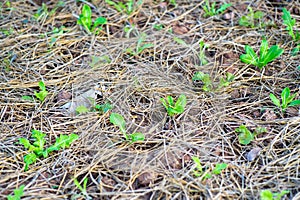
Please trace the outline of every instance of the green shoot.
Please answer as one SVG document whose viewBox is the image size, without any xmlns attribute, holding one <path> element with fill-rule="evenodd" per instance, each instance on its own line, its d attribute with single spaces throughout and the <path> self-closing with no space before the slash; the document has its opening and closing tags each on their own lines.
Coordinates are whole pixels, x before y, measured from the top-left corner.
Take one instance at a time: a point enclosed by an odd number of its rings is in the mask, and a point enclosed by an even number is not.
<svg viewBox="0 0 300 200">
<path fill-rule="evenodd" d="M 186 96 L 182 94 L 182 95 L 179 96 L 175 104 L 173 97 L 169 96 L 167 96 L 166 100 L 163 98 L 160 99 L 160 100 L 167 111 L 168 115 L 172 117 L 175 115 L 183 113 L 187 102 L 186 97 Z"/>
<path fill-rule="evenodd" d="M 65 6 L 65 2 L 63 1 L 58 1 L 58 2 L 54 8 L 50 11 L 48 11 L 47 5 L 44 3 L 42 3 L 42 7 L 38 9 L 38 11 L 32 16 L 37 20 L 39 20 L 43 18 L 48 18 L 46 17 L 54 15 L 57 9 L 61 7 L 64 7 Z"/>
<path fill-rule="evenodd" d="M 242 16 L 239 21 L 239 25 L 248 27 L 255 28 L 256 26 L 258 27 L 262 27 L 263 25 L 261 21 L 264 16 L 264 13 L 260 11 L 258 11 L 254 12 L 251 7 L 248 7 L 249 12 L 250 13 L 245 16 Z M 258 24 L 256 25 L 255 21 L 258 20 Z"/>
<path fill-rule="evenodd" d="M 267 132 L 266 128 L 259 127 L 255 129 L 254 133 L 253 133 L 249 130 L 248 129 L 245 125 L 241 125 L 240 127 L 235 129 L 235 132 L 240 133 L 238 137 L 239 143 L 245 145 L 250 144 L 252 140 L 253 141 L 255 136 L 262 133 Z"/>
<path fill-rule="evenodd" d="M 209 47 L 210 46 L 206 44 L 202 41 L 200 41 L 199 44 L 200 49 L 199 53 L 200 65 L 202 66 L 208 64 L 208 62 L 205 56 L 205 49 Z"/>
<path fill-rule="evenodd" d="M 136 49 L 134 50 L 131 48 L 126 49 L 126 52 L 130 54 L 131 56 L 135 56 L 143 52 L 145 49 L 153 47 L 154 45 L 151 43 L 142 44 L 146 38 L 147 35 L 145 33 L 141 33 L 139 37 L 137 43 Z"/>
<path fill-rule="evenodd" d="M 138 133 L 133 133 L 129 135 L 126 132 L 126 123 L 122 115 L 121 115 L 117 113 L 111 113 L 110 118 L 110 122 L 116 126 L 118 126 L 123 134 L 126 140 L 131 142 L 129 143 L 132 143 L 138 141 L 144 141 L 145 139 L 145 138 L 144 134 L 137 132 Z"/>
<path fill-rule="evenodd" d="M 205 11 L 204 17 L 209 17 L 214 16 L 219 14 L 223 14 L 227 8 L 228 8 L 233 4 L 222 4 L 219 9 L 216 9 L 216 2 L 213 2 L 210 6 L 209 0 L 206 0 L 205 3 L 205 5 L 203 7 L 204 13 Z"/>
<path fill-rule="evenodd" d="M 81 196 L 84 196 L 85 199 L 89 200 L 93 199 L 88 195 L 87 190 L 87 186 L 88 178 L 86 177 L 83 181 L 83 186 L 80 185 L 79 181 L 75 178 L 73 179 L 74 183 L 79 190 L 80 190 L 82 195 L 75 196 L 77 197 L 77 198 Z"/>
<path fill-rule="evenodd" d="M 25 95 L 21 97 L 22 100 L 29 101 L 33 101 L 33 98 L 30 96 Z"/>
<path fill-rule="evenodd" d="M 283 8 L 283 14 L 282 19 L 283 17 L 283 23 L 287 26 L 286 29 L 286 31 L 287 29 L 290 36 L 291 36 L 293 40 L 297 42 L 298 41 L 300 40 L 300 33 L 297 31 L 294 32 L 294 28 L 293 27 L 295 26 L 296 20 L 292 18 L 289 11 L 288 12 L 286 8 Z"/>
<path fill-rule="evenodd" d="M 121 1 L 117 3 L 113 2 L 115 1 L 109 0 L 105 0 L 105 2 L 111 6 L 113 6 L 118 12 L 125 13 L 128 15 L 132 14 L 137 9 L 141 6 L 143 2 L 142 0 L 138 0 L 136 4 L 135 4 L 134 0 L 126 0 L 126 3 L 121 2 Z"/>
<path fill-rule="evenodd" d="M 107 23 L 107 19 L 103 17 L 98 17 L 94 22 L 93 24 L 92 19 L 92 13 L 91 9 L 87 4 L 83 5 L 82 12 L 79 16 L 79 19 L 77 20 L 77 24 L 82 25 L 89 34 L 93 33 L 98 34 L 102 29 L 102 25 L 106 24 Z"/>
<path fill-rule="evenodd" d="M 269 190 L 264 190 L 260 192 L 260 200 L 281 200 L 281 199 L 284 195 L 289 193 L 289 191 L 288 190 L 284 190 L 279 193 L 273 193 Z"/>
<path fill-rule="evenodd" d="M 106 103 L 104 104 L 100 104 L 102 105 L 96 104 L 95 107 L 96 111 L 97 110 L 102 114 L 106 113 L 107 112 L 113 108 L 113 107 L 110 103 Z"/>
<path fill-rule="evenodd" d="M 47 92 L 45 85 L 43 81 L 41 81 L 38 83 L 40 90 L 40 92 L 36 92 L 36 90 L 34 93 L 37 98 L 38 98 L 42 103 L 48 94 L 48 90 Z"/>
<path fill-rule="evenodd" d="M 192 156 L 192 159 L 196 165 L 196 169 L 193 171 L 195 176 L 198 177 L 203 176 L 202 181 L 203 179 L 203 181 L 207 179 L 212 178 L 213 175 L 217 175 L 221 174 L 222 171 L 227 168 L 228 164 L 224 163 L 220 163 L 216 164 L 215 168 L 210 172 L 210 170 L 207 170 L 205 173 L 203 170 L 203 166 L 202 166 L 199 158 L 194 156 Z"/>
<path fill-rule="evenodd" d="M 296 96 L 296 94 L 291 95 L 290 93 L 290 89 L 287 87 L 283 89 L 281 93 L 281 104 L 280 101 L 273 93 L 270 93 L 269 97 L 276 106 L 281 109 L 282 112 L 285 112 L 286 108 L 290 106 L 299 106 L 300 104 L 300 100 L 293 100 Z"/>
<path fill-rule="evenodd" d="M 174 37 L 173 40 L 177 43 L 184 46 L 187 46 L 186 42 L 183 40 L 177 37 Z"/>
<path fill-rule="evenodd" d="M 65 148 L 69 147 L 72 142 L 78 139 L 78 135 L 73 133 L 69 135 L 60 135 L 60 137 L 56 139 L 56 140 L 55 144 L 45 149 L 44 146 L 46 142 L 45 137 L 47 135 L 37 130 L 33 130 L 32 133 L 32 137 L 34 141 L 32 145 L 29 140 L 25 138 L 19 138 L 19 143 L 23 145 L 30 153 L 24 156 L 25 167 L 24 171 L 27 171 L 29 166 L 30 165 L 36 162 L 37 158 L 42 157 L 47 158 L 49 153 L 53 152 L 54 151 L 58 151 Z"/>
<path fill-rule="evenodd" d="M 21 185 L 19 188 L 14 190 L 14 195 L 9 195 L 7 196 L 7 200 L 21 200 L 21 196 L 22 198 L 24 191 L 23 193 L 25 186 L 26 185 Z"/>
<path fill-rule="evenodd" d="M 77 107 L 76 108 L 76 113 L 79 114 L 84 114 L 88 112 L 89 112 L 89 110 L 86 106 L 82 105 Z"/>
<path fill-rule="evenodd" d="M 211 79 L 209 74 L 204 74 L 203 72 L 199 71 L 197 73 L 196 71 L 192 78 L 192 81 L 202 81 L 203 85 L 202 87 L 203 91 L 209 92 L 210 91 L 211 91 L 213 87 Z"/>
<path fill-rule="evenodd" d="M 245 46 L 245 48 L 246 54 L 244 54 L 240 56 L 240 60 L 245 63 L 254 65 L 261 69 L 265 66 L 270 62 L 271 62 L 276 58 L 280 56 L 284 51 L 283 49 L 276 45 L 271 46 L 273 47 L 268 48 L 268 44 L 267 40 L 263 39 L 261 44 L 260 51 L 260 57 L 258 57 L 252 48 L 248 45 Z"/>
<path fill-rule="evenodd" d="M 234 80 L 235 76 L 232 74 L 228 72 L 226 72 L 226 76 L 224 80 L 223 76 L 220 80 L 218 88 L 219 89 L 223 87 L 225 87 L 229 86 L 230 83 Z"/>
<path fill-rule="evenodd" d="M 153 28 L 158 31 L 163 29 L 164 27 L 164 25 L 162 24 L 157 24 L 153 25 Z"/>
</svg>

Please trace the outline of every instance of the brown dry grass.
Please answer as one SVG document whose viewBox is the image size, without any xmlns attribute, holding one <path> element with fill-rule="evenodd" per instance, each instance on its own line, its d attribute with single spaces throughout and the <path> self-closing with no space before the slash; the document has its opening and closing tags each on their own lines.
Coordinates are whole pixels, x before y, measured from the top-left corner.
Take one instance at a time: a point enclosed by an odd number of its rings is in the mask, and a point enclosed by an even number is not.
<svg viewBox="0 0 300 200">
<path fill-rule="evenodd" d="M 299 113 L 297 108 L 288 109 L 285 115 L 280 115 L 268 97 L 270 92 L 279 94 L 284 87 L 290 87 L 293 93 L 298 91 L 299 81 L 299 73 L 295 68 L 300 65 L 299 56 L 291 57 L 290 52 L 293 46 L 291 40 L 282 24 L 280 6 L 267 1 L 249 1 L 254 8 L 268 13 L 267 19 L 274 21 L 277 26 L 261 30 L 238 26 L 238 18 L 245 13 L 245 2 L 232 1 L 233 6 L 229 9 L 235 16 L 226 20 L 221 17 L 202 18 L 201 1 L 191 1 L 177 0 L 178 7 L 160 8 L 159 2 L 145 1 L 142 7 L 129 17 L 116 11 L 101 1 L 93 1 L 95 17 L 101 15 L 107 17 L 109 23 L 98 36 L 87 35 L 83 29 L 77 25 L 75 15 L 79 15 L 82 4 L 67 0 L 64 7 L 58 9 L 55 15 L 42 18 L 38 21 L 31 18 L 40 6 L 33 1 L 22 1 L 12 2 L 13 10 L 2 8 L 1 13 L 0 30 L 14 29 L 10 35 L 1 34 L 0 115 L 1 148 L 0 175 L 0 194 L 1 200 L 22 184 L 26 185 L 24 199 L 71 199 L 72 195 L 80 192 L 73 183 L 73 176 L 82 181 L 85 176 L 89 178 L 87 192 L 94 199 L 258 199 L 260 190 L 267 189 L 277 192 L 284 190 L 290 191 L 285 199 L 299 199 L 300 174 Z M 109 112 L 103 115 L 93 112 L 84 115 L 68 116 L 59 107 L 64 104 L 57 101 L 57 95 L 62 91 L 71 92 L 74 98 L 97 85 L 103 94 L 96 102 L 102 103 L 109 99 L 114 105 L 113 111 L 122 114 L 126 120 L 128 132 L 140 131 L 146 135 L 146 141 L 129 145 L 125 142 L 122 134 L 109 121 Z M 77 133 L 80 137 L 70 148 L 51 154 L 48 158 L 39 160 L 24 173 L 23 157 L 26 153 L 25 148 L 16 143 L 20 137 L 30 138 L 32 129 L 40 130 L 47 134 L 47 141 L 53 142 L 59 134 Z M 247 66 L 238 59 L 243 52 L 244 44 L 249 44 L 257 50 L 264 34 L 271 44 L 278 44 L 285 49 L 285 53 L 261 71 L 252 66 Z M 217 92 L 204 92 L 191 81 L 193 73 L 199 70 L 209 73 L 216 84 L 226 71 L 234 72 L 236 78 L 232 85 Z M 148 33 L 147 42 L 154 44 L 154 48 L 148 49 L 138 56 L 132 57 L 124 52 L 127 47 L 135 47 L 138 37 L 133 33 L 130 38 L 126 38 L 122 27 L 129 21 L 136 24 L 140 33 Z M 174 119 L 169 119 L 158 98 L 170 95 L 175 97 L 185 93 L 188 99 L 185 112 Z M 206 181 L 202 181 L 193 175 L 194 165 L 190 156 L 198 156 L 204 166 L 210 168 L 221 162 L 229 163 L 226 170 Z M 266 127 L 268 132 L 259 136 L 249 145 L 239 145 L 234 129 L 245 123 L 252 131 L 258 126 Z M 40 80 L 44 80 L 49 94 L 44 103 L 23 101 L 20 97 L 33 94 Z M 198 54 L 199 50 L 198 42 L 203 39 L 210 45 L 207 54 L 210 63 L 205 66 L 199 66 Z M 49 48 L 50 36 L 40 36 L 63 24 L 67 31 L 58 37 L 53 47 Z M 90 67 L 91 56 L 103 56 L 108 55 L 112 62 L 95 68 Z M 246 155 L 254 146 L 262 149 L 259 156 L 252 162 L 246 161 Z M 184 39 L 189 46 L 180 45 L 173 41 L 174 36 Z M 286 5 L 297 12 L 300 4 L 295 1 Z M 156 32 L 152 27 L 154 23 L 164 24 L 165 28 Z M 57 1 L 47 1 L 48 8 L 52 8 Z M 300 17 L 293 14 L 299 27 Z M 171 27 L 175 33 L 167 32 Z M 15 55 L 16 59 L 8 63 Z"/>
</svg>

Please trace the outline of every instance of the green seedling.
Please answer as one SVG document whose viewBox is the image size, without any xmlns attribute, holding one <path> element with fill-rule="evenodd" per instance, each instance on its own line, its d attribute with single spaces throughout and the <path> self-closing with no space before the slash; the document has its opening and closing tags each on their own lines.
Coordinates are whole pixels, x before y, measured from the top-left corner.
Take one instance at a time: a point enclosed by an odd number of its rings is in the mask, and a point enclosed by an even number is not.
<svg viewBox="0 0 300 200">
<path fill-rule="evenodd" d="M 281 200 L 281 199 L 284 195 L 289 193 L 289 191 L 288 190 L 284 190 L 279 193 L 273 193 L 269 190 L 264 190 L 260 192 L 260 200 Z"/>
<path fill-rule="evenodd" d="M 173 40 L 177 43 L 184 46 L 187 46 L 186 42 L 183 40 L 177 37 L 174 37 Z"/>
<path fill-rule="evenodd" d="M 285 112 L 286 108 L 290 106 L 296 106 L 300 105 L 300 100 L 293 100 L 296 96 L 296 94 L 291 95 L 290 93 L 290 89 L 287 87 L 283 89 L 281 93 L 281 104 L 280 101 L 273 93 L 270 93 L 269 97 L 276 106 L 281 109 L 282 112 Z"/>
<path fill-rule="evenodd" d="M 227 8 L 228 8 L 233 4 L 222 4 L 219 9 L 216 9 L 216 2 L 213 2 L 210 6 L 209 0 L 206 0 L 205 3 L 205 5 L 203 7 L 204 13 L 205 11 L 204 17 L 209 17 L 214 16 L 219 14 L 223 14 Z"/>
<path fill-rule="evenodd" d="M 232 74 L 228 72 L 226 72 L 226 76 L 224 79 L 223 76 L 220 80 L 219 84 L 218 89 L 229 86 L 232 81 L 234 80 L 235 76 Z"/>
<path fill-rule="evenodd" d="M 197 177 L 201 177 L 202 175 L 202 179 L 203 181 L 207 179 L 212 178 L 213 175 L 217 175 L 221 174 L 222 171 L 227 168 L 228 164 L 224 163 L 220 163 L 216 164 L 215 168 L 210 172 L 210 170 L 206 170 L 206 172 L 203 171 L 203 166 L 202 166 L 199 158 L 194 156 L 192 156 L 192 159 L 196 165 L 196 169 L 193 171 L 195 176 Z"/>
<path fill-rule="evenodd" d="M 126 131 L 126 123 L 122 115 L 121 115 L 117 113 L 111 113 L 110 116 L 110 122 L 116 126 L 118 126 L 123 134 L 126 140 L 131 142 L 129 143 L 132 143 L 138 141 L 144 141 L 145 139 L 145 138 L 144 134 L 137 132 L 138 133 L 127 134 Z"/>
<path fill-rule="evenodd" d="M 45 85 L 43 81 L 41 81 L 38 83 L 40 90 L 41 91 L 37 92 L 35 91 L 34 93 L 36 97 L 37 98 L 38 98 L 42 103 L 48 94 L 48 90 L 47 92 Z"/>
<path fill-rule="evenodd" d="M 174 6 L 176 6 L 177 5 L 176 0 L 169 0 L 169 3 Z"/>
<path fill-rule="evenodd" d="M 210 46 L 206 44 L 205 45 L 204 41 L 200 41 L 199 44 L 200 49 L 199 53 L 200 65 L 202 66 L 208 64 L 208 60 L 206 59 L 205 52 L 206 48 L 207 48 Z"/>
<path fill-rule="evenodd" d="M 74 183 L 76 186 L 81 192 L 82 193 L 78 195 L 74 195 L 73 198 L 74 199 L 76 199 L 83 196 L 86 200 L 92 200 L 92 197 L 89 196 L 87 192 L 87 186 L 88 178 L 86 177 L 83 181 L 83 186 L 81 186 L 81 185 L 77 179 L 75 177 L 74 179 Z"/>
<path fill-rule="evenodd" d="M 100 104 L 102 105 L 96 104 L 95 107 L 96 111 L 97 110 L 102 114 L 106 113 L 107 112 L 113 108 L 113 107 L 110 103 L 106 103 L 104 104 Z"/>
<path fill-rule="evenodd" d="M 128 53 L 132 56 L 134 56 L 138 55 L 144 51 L 145 49 L 153 47 L 154 45 L 151 43 L 142 44 L 145 40 L 147 35 L 145 33 L 141 33 L 143 34 L 140 34 L 139 39 L 138 38 L 136 49 L 134 50 L 131 48 L 127 48 L 126 51 Z"/>
<path fill-rule="evenodd" d="M 63 7 L 65 6 L 65 2 L 63 1 L 58 1 L 58 2 L 52 10 L 48 11 L 48 8 L 46 4 L 44 3 L 42 3 L 42 7 L 38 9 L 38 11 L 32 16 L 37 20 L 39 20 L 43 18 L 48 18 L 46 17 L 54 15 L 58 8 Z"/>
<path fill-rule="evenodd" d="M 261 69 L 265 66 L 270 62 L 271 62 L 276 58 L 280 56 L 284 51 L 283 49 L 276 45 L 274 45 L 269 48 L 268 49 L 268 44 L 267 40 L 263 39 L 261 44 L 260 51 L 260 57 L 258 57 L 252 48 L 248 45 L 245 46 L 245 48 L 246 54 L 244 54 L 240 56 L 240 60 L 245 63 L 254 65 Z"/>
<path fill-rule="evenodd" d="M 34 100 L 31 96 L 25 95 L 21 97 L 22 100 L 29 101 L 33 101 Z"/>
<path fill-rule="evenodd" d="M 75 110 L 77 114 L 84 114 L 88 112 L 89 112 L 89 110 L 86 106 L 82 105 L 75 108 L 77 109 Z"/>
<path fill-rule="evenodd" d="M 203 72 L 199 71 L 197 73 L 196 71 L 192 78 L 192 81 L 202 81 L 203 85 L 202 87 L 203 91 L 210 92 L 208 91 L 212 91 L 213 87 L 211 79 L 209 74 L 204 74 Z"/>
<path fill-rule="evenodd" d="M 162 30 L 164 27 L 164 25 L 162 24 L 157 24 L 153 25 L 153 28 L 158 31 Z"/>
<path fill-rule="evenodd" d="M 246 15 L 241 17 L 239 21 L 239 25 L 253 28 L 257 27 L 261 27 L 265 24 L 262 23 L 262 18 L 264 17 L 264 13 L 260 11 L 258 11 L 254 12 L 251 7 L 248 7 L 249 12 L 250 13 Z M 258 21 L 258 23 L 255 22 Z"/>
<path fill-rule="evenodd" d="M 103 17 L 98 17 L 93 23 L 92 20 L 92 13 L 91 9 L 88 5 L 84 4 L 82 8 L 82 12 L 79 16 L 79 19 L 77 20 L 77 24 L 82 25 L 89 34 L 93 33 L 97 34 L 102 30 L 102 26 L 107 23 L 107 19 Z"/>
<path fill-rule="evenodd" d="M 292 18 L 289 11 L 288 12 L 286 8 L 283 8 L 283 14 L 282 19 L 283 17 L 283 23 L 287 26 L 286 29 L 286 31 L 287 29 L 289 34 L 295 42 L 299 41 L 300 39 L 300 33 L 298 31 L 294 31 L 294 27 L 296 22 L 296 20 Z"/>
<path fill-rule="evenodd" d="M 19 139 L 19 143 L 23 145 L 30 153 L 24 156 L 25 167 L 24 171 L 27 171 L 29 166 L 30 165 L 36 162 L 37 158 L 42 157 L 47 158 L 49 154 L 50 153 L 54 151 L 58 151 L 62 149 L 66 148 L 70 146 L 72 142 L 78 139 L 78 135 L 73 133 L 69 135 L 60 135 L 60 137 L 56 138 L 56 142 L 52 145 L 50 147 L 46 148 L 44 146 L 46 142 L 45 137 L 47 135 L 37 130 L 33 130 L 32 133 L 32 137 L 34 142 L 31 144 L 29 140 L 25 138 L 21 138 Z"/>
<path fill-rule="evenodd" d="M 245 145 L 250 144 L 252 140 L 253 141 L 255 136 L 262 133 L 267 132 L 266 128 L 261 127 L 257 127 L 254 132 L 253 134 L 245 125 L 241 125 L 240 127 L 235 129 L 235 132 L 240 133 L 238 137 L 239 143 Z"/>
<path fill-rule="evenodd" d="M 117 3 L 111 0 L 105 0 L 105 2 L 111 6 L 113 6 L 118 12 L 125 13 L 128 15 L 129 15 L 135 12 L 135 10 L 139 8 L 142 4 L 143 2 L 142 0 L 138 0 L 136 4 L 135 4 L 134 0 L 126 0 L 126 3 L 124 3 L 120 1 Z"/>
<path fill-rule="evenodd" d="M 183 95 L 180 95 L 175 104 L 173 97 L 169 96 L 167 96 L 166 101 L 164 98 L 160 98 L 160 100 L 167 111 L 168 115 L 172 117 L 175 115 L 183 113 L 187 102 L 186 96 L 182 94 Z"/>
<path fill-rule="evenodd" d="M 56 26 L 51 32 L 52 36 L 51 36 L 49 45 L 51 49 L 53 46 L 56 42 L 58 37 L 62 35 L 63 35 L 65 28 L 66 27 L 62 26 L 58 28 Z"/>
<path fill-rule="evenodd" d="M 21 185 L 19 188 L 14 190 L 14 195 L 9 195 L 7 196 L 7 200 L 21 200 L 21 196 L 22 198 L 24 191 L 23 193 L 25 186 L 26 185 Z"/>
</svg>

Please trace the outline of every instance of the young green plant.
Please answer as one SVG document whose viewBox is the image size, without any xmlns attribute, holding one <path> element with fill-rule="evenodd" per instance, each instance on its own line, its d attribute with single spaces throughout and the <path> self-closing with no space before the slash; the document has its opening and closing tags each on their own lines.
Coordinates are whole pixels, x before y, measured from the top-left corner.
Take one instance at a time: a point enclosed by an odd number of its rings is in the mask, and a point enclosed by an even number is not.
<svg viewBox="0 0 300 200">
<path fill-rule="evenodd" d="M 98 17 L 93 23 L 92 20 L 92 13 L 91 9 L 88 5 L 84 4 L 82 8 L 82 12 L 79 16 L 78 21 L 77 19 L 77 24 L 82 25 L 89 34 L 93 33 L 98 34 L 101 29 L 102 31 L 102 26 L 107 23 L 107 19 L 103 17 Z"/>
<path fill-rule="evenodd" d="M 222 171 L 227 168 L 228 164 L 224 163 L 217 163 L 214 169 L 210 171 L 211 170 L 207 170 L 205 173 L 203 170 L 203 166 L 202 166 L 199 158 L 194 156 L 192 156 L 192 159 L 196 165 L 196 169 L 194 171 L 194 175 L 197 177 L 203 176 L 202 179 L 202 180 L 206 180 L 207 179 L 212 178 L 213 175 L 217 175 L 221 174 Z"/>
<path fill-rule="evenodd" d="M 251 64 L 256 66 L 260 69 L 261 69 L 265 66 L 270 62 L 271 62 L 278 57 L 285 51 L 278 46 L 276 45 L 271 46 L 269 49 L 268 44 L 268 43 L 266 39 L 263 39 L 261 44 L 260 51 L 260 57 L 258 57 L 252 48 L 248 45 L 245 46 L 245 48 L 246 54 L 242 54 L 240 57 L 240 60 L 245 63 L 247 64 Z"/>
<path fill-rule="evenodd" d="M 254 12 L 252 8 L 249 6 L 248 8 L 249 12 L 250 13 L 246 15 L 241 17 L 239 21 L 239 25 L 253 28 L 258 27 L 262 27 L 263 25 L 263 23 L 261 22 L 264 15 L 265 14 L 261 11 L 256 11 Z M 258 21 L 258 23 L 255 22 Z"/>
<path fill-rule="evenodd" d="M 54 151 L 59 151 L 60 149 L 64 149 L 70 146 L 72 142 L 73 142 L 78 139 L 78 135 L 73 133 L 69 135 L 60 135 L 60 137 L 56 138 L 56 142 L 52 145 L 50 147 L 46 148 L 44 146 L 46 142 L 45 138 L 46 134 L 45 134 L 40 131 L 36 130 L 32 130 L 32 137 L 34 141 L 31 145 L 29 140 L 25 138 L 19 138 L 19 143 L 23 145 L 30 153 L 26 154 L 24 157 L 25 167 L 24 171 L 27 171 L 29 166 L 30 165 L 36 162 L 36 160 L 40 157 L 42 157 L 47 158 L 50 153 Z"/>
<path fill-rule="evenodd" d="M 132 56 L 134 56 L 138 55 L 144 51 L 145 49 L 153 47 L 154 45 L 151 43 L 142 44 L 145 40 L 147 36 L 145 33 L 141 33 L 143 34 L 140 34 L 137 42 L 136 49 L 134 50 L 131 48 L 127 48 L 126 51 L 128 53 Z"/>
<path fill-rule="evenodd" d="M 118 12 L 125 13 L 128 15 L 132 14 L 136 10 L 142 5 L 143 1 L 144 0 L 138 0 L 135 5 L 135 1 L 133 0 L 128 0 L 124 1 L 127 3 L 122 3 L 124 2 L 120 1 L 117 3 L 111 0 L 105 0 L 105 2 L 111 6 L 113 6 Z"/>
<path fill-rule="evenodd" d="M 20 187 L 14 190 L 14 195 L 9 195 L 7 196 L 7 200 L 21 200 L 21 196 L 22 198 L 24 191 L 23 193 L 25 186 L 26 185 L 21 185 Z"/>
<path fill-rule="evenodd" d="M 88 200 L 92 200 L 92 197 L 89 196 L 87 192 L 87 186 L 88 178 L 86 177 L 83 181 L 83 186 L 81 186 L 81 185 L 77 179 L 75 178 L 73 179 L 74 183 L 76 186 L 81 192 L 81 194 L 74 195 L 74 197 L 72 197 L 76 199 L 83 196 L 84 198 L 84 199 Z"/>
<path fill-rule="evenodd" d="M 199 53 L 200 65 L 202 66 L 208 64 L 208 60 L 206 59 L 205 52 L 206 48 L 207 48 L 210 46 L 206 44 L 205 45 L 204 41 L 200 41 L 199 44 L 200 49 Z"/>
<path fill-rule="evenodd" d="M 45 83 L 42 81 L 41 81 L 38 83 L 40 90 L 41 91 L 37 92 L 35 91 L 34 93 L 36 97 L 37 98 L 38 98 L 42 103 L 48 94 L 48 91 L 46 90 Z"/>
<path fill-rule="evenodd" d="M 290 95 L 290 89 L 287 87 L 283 89 L 281 93 L 281 103 L 280 100 L 272 93 L 270 93 L 269 97 L 276 106 L 281 109 L 282 112 L 285 112 L 286 108 L 292 106 L 299 106 L 300 104 L 300 100 L 293 100 L 296 96 L 297 94 Z"/>
<path fill-rule="evenodd" d="M 281 200 L 281 199 L 284 195 L 289 193 L 289 191 L 288 190 L 284 190 L 279 193 L 273 193 L 269 190 L 264 190 L 260 192 L 260 200 Z"/>
<path fill-rule="evenodd" d="M 126 123 L 122 115 L 121 115 L 117 113 L 111 113 L 110 116 L 110 122 L 116 126 L 118 126 L 123 134 L 126 140 L 126 141 L 130 141 L 130 143 L 132 143 L 138 141 L 144 141 L 145 139 L 145 135 L 139 132 L 134 133 L 130 134 L 127 134 L 126 131 Z"/>
<path fill-rule="evenodd" d="M 172 117 L 175 115 L 183 113 L 187 102 L 186 96 L 182 94 L 182 95 L 179 96 L 176 102 L 175 103 L 173 97 L 169 96 L 167 96 L 166 101 L 164 98 L 160 98 L 160 100 L 167 111 L 168 115 Z"/>
<path fill-rule="evenodd" d="M 235 132 L 240 133 L 238 137 L 239 143 L 243 145 L 246 145 L 251 143 L 251 141 L 253 141 L 255 136 L 262 133 L 267 132 L 266 128 L 261 127 L 257 127 L 254 132 L 253 134 L 245 125 L 241 125 L 240 127 L 235 129 Z"/>
<path fill-rule="evenodd" d="M 204 13 L 205 11 L 204 17 L 209 17 L 214 16 L 219 14 L 223 14 L 227 8 L 229 8 L 232 4 L 228 3 L 230 4 L 225 3 L 227 4 L 222 4 L 217 10 L 216 7 L 216 2 L 214 2 L 211 4 L 210 5 L 209 0 L 206 0 L 205 3 L 205 5 L 203 7 Z"/>
</svg>

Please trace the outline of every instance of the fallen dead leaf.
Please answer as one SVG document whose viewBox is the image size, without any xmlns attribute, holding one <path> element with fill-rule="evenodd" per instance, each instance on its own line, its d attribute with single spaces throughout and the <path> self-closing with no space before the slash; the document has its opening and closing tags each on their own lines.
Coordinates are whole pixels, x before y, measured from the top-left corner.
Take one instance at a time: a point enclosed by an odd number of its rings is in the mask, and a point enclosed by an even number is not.
<svg viewBox="0 0 300 200">
<path fill-rule="evenodd" d="M 259 147 L 255 147 L 257 148 L 254 148 L 250 151 L 248 152 L 246 157 L 249 162 L 250 160 L 250 162 L 254 160 L 259 154 L 262 149 Z"/>
</svg>

